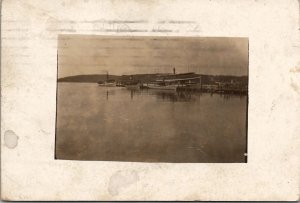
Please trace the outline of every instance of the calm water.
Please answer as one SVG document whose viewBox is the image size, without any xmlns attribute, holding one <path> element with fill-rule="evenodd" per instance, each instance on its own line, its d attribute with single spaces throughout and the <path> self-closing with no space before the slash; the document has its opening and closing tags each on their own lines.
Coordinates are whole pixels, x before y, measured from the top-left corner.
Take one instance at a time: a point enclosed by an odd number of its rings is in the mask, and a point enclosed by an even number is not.
<svg viewBox="0 0 300 203">
<path fill-rule="evenodd" d="M 142 90 L 130 90 L 120 87 L 100 87 L 96 84 L 90 83 L 58 83 L 57 127 L 56 140 L 56 158 L 61 159 L 92 160 L 123 161 L 168 162 L 245 162 L 246 142 L 246 115 L 247 97 L 204 93 L 179 93 L 174 91 Z"/>
</svg>

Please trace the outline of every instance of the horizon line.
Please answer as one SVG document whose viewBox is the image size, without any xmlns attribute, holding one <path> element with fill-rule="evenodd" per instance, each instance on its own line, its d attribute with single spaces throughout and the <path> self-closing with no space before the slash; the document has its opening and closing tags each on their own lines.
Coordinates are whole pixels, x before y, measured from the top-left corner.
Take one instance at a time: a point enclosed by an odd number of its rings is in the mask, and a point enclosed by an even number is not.
<svg viewBox="0 0 300 203">
<path fill-rule="evenodd" d="M 157 74 L 172 74 L 173 76 L 173 73 L 139 73 L 137 74 L 124 74 L 120 75 L 114 74 L 107 74 L 110 76 L 122 76 L 139 75 L 145 75 L 150 74 L 148 75 L 152 74 L 150 75 Z M 246 77 L 244 76 L 248 77 L 248 75 L 232 75 L 216 74 L 201 74 L 193 72 L 185 72 L 188 73 L 194 73 L 200 75 L 218 76 L 227 76 L 242 77 Z M 58 78 L 57 76 L 57 79 L 60 79 L 68 77 L 82 76 L 97 75 L 107 75 L 105 74 L 100 74 L 97 73 L 93 74 L 82 74 L 66 76 Z M 179 74 L 186 74 L 184 73 L 176 73 Z"/>
</svg>

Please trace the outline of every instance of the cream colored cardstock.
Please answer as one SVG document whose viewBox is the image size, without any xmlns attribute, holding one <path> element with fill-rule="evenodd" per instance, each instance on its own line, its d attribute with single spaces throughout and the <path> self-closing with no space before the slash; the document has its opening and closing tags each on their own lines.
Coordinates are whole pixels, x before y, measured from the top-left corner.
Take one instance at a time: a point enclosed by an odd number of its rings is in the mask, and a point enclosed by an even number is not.
<svg viewBox="0 0 300 203">
<path fill-rule="evenodd" d="M 28 0 L 3 0 L 2 5 L 1 34 L 1 172 L 1 194 L 3 200 L 299 200 L 299 194 L 300 77 L 299 2 L 295 0 L 207 0 L 201 1 L 191 0 L 187 1 L 173 0 L 54 0 L 50 1 Z M 57 40 L 59 34 L 74 34 L 132 36 L 154 36 L 245 37 L 249 38 L 249 90 L 248 135 L 248 163 L 224 164 L 179 164 L 90 161 L 67 161 L 54 159 L 56 104 L 57 55 Z"/>
</svg>

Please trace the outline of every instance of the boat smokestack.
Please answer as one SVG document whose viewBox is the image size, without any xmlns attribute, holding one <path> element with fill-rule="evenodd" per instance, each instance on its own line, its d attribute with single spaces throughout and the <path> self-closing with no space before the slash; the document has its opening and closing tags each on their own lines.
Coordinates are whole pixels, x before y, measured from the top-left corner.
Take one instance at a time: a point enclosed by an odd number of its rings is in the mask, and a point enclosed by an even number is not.
<svg viewBox="0 0 300 203">
<path fill-rule="evenodd" d="M 108 72 L 107 71 L 107 81 L 109 78 Z"/>
<path fill-rule="evenodd" d="M 176 74 L 176 70 L 174 66 L 173 71 L 174 76 Z"/>
</svg>

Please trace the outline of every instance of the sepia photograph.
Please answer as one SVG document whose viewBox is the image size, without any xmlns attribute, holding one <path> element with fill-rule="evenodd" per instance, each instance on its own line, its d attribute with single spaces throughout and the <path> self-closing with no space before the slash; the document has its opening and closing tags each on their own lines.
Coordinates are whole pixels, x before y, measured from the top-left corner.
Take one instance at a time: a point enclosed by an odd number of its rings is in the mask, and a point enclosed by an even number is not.
<svg viewBox="0 0 300 203">
<path fill-rule="evenodd" d="M 75 0 L 56 0 L 50 1 L 28 0 L 3 0 L 1 13 L 1 200 L 6 201 L 295 201 L 299 200 L 300 107 L 300 0 L 251 0 L 247 1 L 227 0 L 192 0 L 188 1 L 158 0 L 143 1 L 131 0 Z"/>
<path fill-rule="evenodd" d="M 248 38 L 230 37 L 193 37 L 127 36 L 66 35 L 58 36 L 57 65 L 57 89 L 55 159 L 70 160 L 144 162 L 187 163 L 247 163 L 247 131 L 249 43 Z"/>
</svg>

